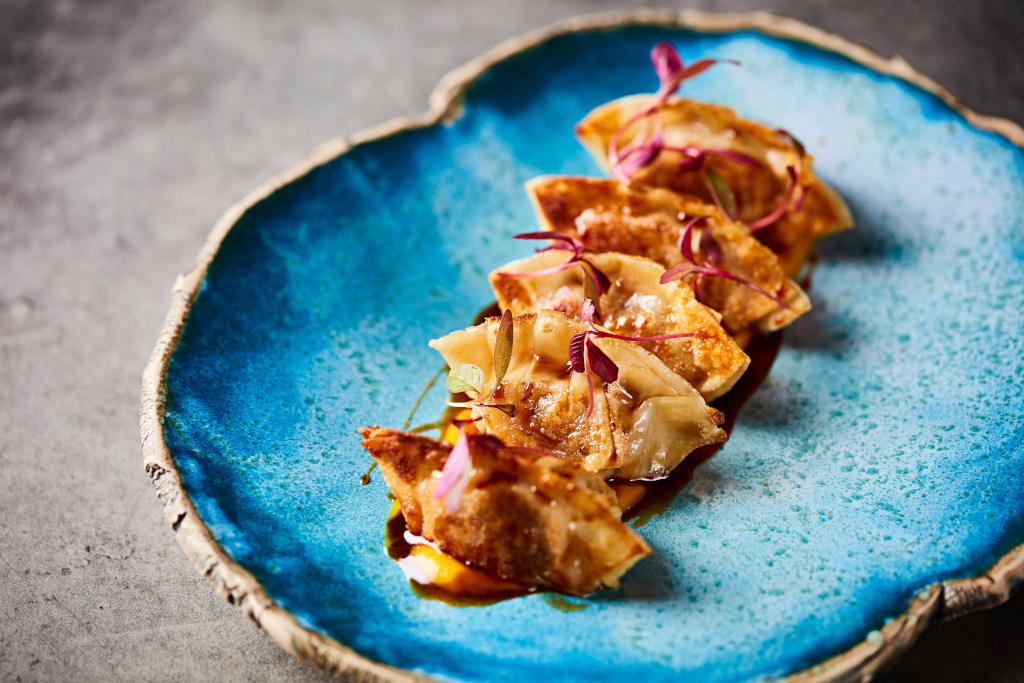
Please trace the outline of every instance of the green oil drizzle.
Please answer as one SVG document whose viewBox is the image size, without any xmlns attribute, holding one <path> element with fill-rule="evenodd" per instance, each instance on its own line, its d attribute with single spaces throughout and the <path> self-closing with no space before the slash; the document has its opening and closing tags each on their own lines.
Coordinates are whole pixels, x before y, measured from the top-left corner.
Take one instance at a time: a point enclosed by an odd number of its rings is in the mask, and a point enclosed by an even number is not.
<svg viewBox="0 0 1024 683">
<path fill-rule="evenodd" d="M 559 595 L 549 593 L 542 595 L 542 601 L 550 607 L 559 611 L 569 613 L 582 611 L 589 607 L 589 603 L 579 603 L 573 602 Z"/>
</svg>

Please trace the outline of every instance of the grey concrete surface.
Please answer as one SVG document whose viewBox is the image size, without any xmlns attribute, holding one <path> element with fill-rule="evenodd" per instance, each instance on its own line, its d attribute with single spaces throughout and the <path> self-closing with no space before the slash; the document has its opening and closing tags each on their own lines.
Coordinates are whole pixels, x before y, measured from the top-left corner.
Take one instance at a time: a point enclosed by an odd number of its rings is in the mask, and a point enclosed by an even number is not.
<svg viewBox="0 0 1024 683">
<path fill-rule="evenodd" d="M 176 274 L 189 268 L 210 227 L 224 209 L 262 181 L 297 162 L 319 143 L 391 118 L 423 111 L 431 88 L 445 72 L 508 37 L 570 15 L 647 4 L 598 0 L 506 2 L 353 0 L 348 2 L 244 0 L 0 0 L 0 681 L 327 680 L 285 653 L 213 593 L 178 548 L 141 466 L 137 419 L 140 376 L 160 329 Z M 688 6 L 721 11 L 773 9 L 863 42 L 885 55 L 899 53 L 979 111 L 1024 121 L 1024 3 L 1008 0 L 890 2 L 886 0 L 701 0 Z M 884 681 L 1024 681 L 1024 600 L 1019 593 L 1009 606 L 934 628 Z"/>
</svg>

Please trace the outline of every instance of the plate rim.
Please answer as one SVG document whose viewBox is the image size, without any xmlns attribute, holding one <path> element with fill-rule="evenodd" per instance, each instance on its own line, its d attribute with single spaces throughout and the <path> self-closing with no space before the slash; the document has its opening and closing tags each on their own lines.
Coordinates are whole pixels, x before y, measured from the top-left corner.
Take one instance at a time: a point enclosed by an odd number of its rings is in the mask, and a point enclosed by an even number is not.
<svg viewBox="0 0 1024 683">
<path fill-rule="evenodd" d="M 1009 119 L 980 114 L 965 106 L 958 98 L 897 55 L 886 59 L 868 47 L 795 19 L 768 12 L 724 13 L 643 9 L 582 15 L 566 19 L 506 40 L 446 74 L 431 92 L 428 111 L 414 118 L 398 117 L 345 138 L 340 136 L 319 146 L 301 162 L 265 182 L 229 208 L 213 226 L 190 270 L 178 276 L 172 291 L 172 303 L 142 378 L 140 425 L 144 465 L 177 540 L 197 570 L 213 585 L 217 593 L 292 655 L 324 671 L 372 683 L 424 683 L 435 679 L 374 661 L 325 634 L 306 627 L 268 595 L 255 577 L 230 557 L 206 527 L 181 483 L 181 476 L 164 435 L 167 370 L 194 301 L 220 245 L 244 213 L 277 190 L 360 145 L 401 133 L 455 120 L 462 116 L 464 96 L 477 79 L 497 64 L 558 37 L 574 33 L 625 28 L 631 26 L 661 26 L 707 33 L 728 33 L 746 30 L 805 43 L 843 56 L 878 73 L 895 77 L 938 97 L 977 129 L 996 133 L 1024 149 L 1024 128 Z M 935 583 L 914 596 L 905 612 L 848 650 L 786 677 L 810 683 L 869 681 L 911 647 L 931 622 L 947 620 L 1005 603 L 1016 586 L 1024 582 L 1024 547 L 1024 543 L 1011 549 L 979 576 Z"/>
</svg>

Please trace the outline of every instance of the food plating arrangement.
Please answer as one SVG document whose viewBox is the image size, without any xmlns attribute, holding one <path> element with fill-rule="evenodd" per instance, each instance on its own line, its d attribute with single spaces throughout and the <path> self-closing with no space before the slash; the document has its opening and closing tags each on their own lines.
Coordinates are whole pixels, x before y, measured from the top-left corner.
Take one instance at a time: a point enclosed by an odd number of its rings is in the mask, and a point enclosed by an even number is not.
<svg viewBox="0 0 1024 683">
<path fill-rule="evenodd" d="M 618 586 L 620 578 L 652 549 L 622 518 L 642 510 L 652 487 L 671 477 L 686 457 L 704 460 L 727 439 L 726 413 L 708 402 L 720 401 L 734 420 L 741 401 L 729 401 L 731 391 L 751 365 L 749 353 L 762 358 L 755 384 L 766 376 L 780 330 L 810 309 L 808 258 L 818 238 L 852 227 L 852 216 L 840 196 L 813 174 L 813 161 L 793 133 L 738 118 L 730 108 L 677 97 L 681 84 L 715 66 L 717 60 L 700 58 L 687 66 L 670 43 L 660 42 L 650 53 L 661 86 L 655 95 L 625 97 L 595 109 L 576 128 L 577 137 L 612 178 L 537 177 L 526 184 L 543 231 L 518 234 L 515 239 L 549 242 L 534 256 L 509 263 L 489 274 L 497 304 L 474 326 L 430 342 L 447 364 L 448 409 L 441 420 L 406 431 L 374 426 L 360 428 L 363 444 L 380 469 L 395 501 L 388 523 L 388 551 L 422 593 L 460 603 L 493 600 L 539 590 L 579 596 Z M 440 440 L 419 434 L 438 429 Z"/>
</svg>

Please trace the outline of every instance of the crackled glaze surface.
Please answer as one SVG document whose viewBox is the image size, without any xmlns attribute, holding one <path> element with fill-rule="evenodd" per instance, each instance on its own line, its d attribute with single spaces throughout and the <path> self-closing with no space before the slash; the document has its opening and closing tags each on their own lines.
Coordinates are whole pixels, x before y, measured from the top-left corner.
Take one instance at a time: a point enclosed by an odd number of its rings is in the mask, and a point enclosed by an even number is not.
<svg viewBox="0 0 1024 683">
<path fill-rule="evenodd" d="M 939 580 L 975 575 L 1024 538 L 1024 189 L 1024 153 L 1000 137 L 974 129 L 935 97 L 816 48 L 746 32 L 712 36 L 659 27 L 564 35 L 496 66 L 469 89 L 464 117 L 449 125 L 409 131 L 355 148 L 252 206 L 230 232 L 210 267 L 169 367 L 165 435 L 192 501 L 216 540 L 301 622 L 378 661 L 454 680 L 647 680 L 744 680 L 793 672 L 845 650 L 903 610 L 918 589 Z M 572 124 L 605 100 L 657 87 L 645 55 L 661 39 L 670 39 L 688 60 L 707 54 L 741 60 L 742 67 L 719 67 L 685 86 L 685 94 L 734 106 L 740 113 L 796 132 L 816 158 L 816 167 L 848 200 L 859 227 L 824 244 L 811 295 L 816 309 L 793 326 L 769 380 L 746 407 L 728 444 L 706 464 L 667 513 L 642 528 L 655 553 L 627 575 L 621 590 L 596 596 L 579 612 L 557 611 L 536 595 L 483 608 L 456 608 L 416 598 L 383 550 L 384 483 L 357 484 L 368 463 L 354 430 L 364 424 L 399 425 L 440 361 L 425 342 L 466 324 L 490 298 L 485 272 L 530 250 L 506 238 L 535 224 L 521 182 L 540 173 L 596 173 L 596 169 L 572 137 Z M 432 419 L 441 394 L 433 392 L 420 421 Z"/>
</svg>

